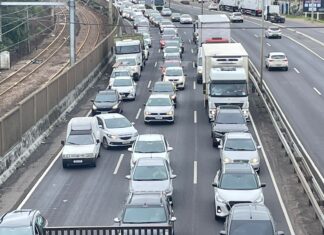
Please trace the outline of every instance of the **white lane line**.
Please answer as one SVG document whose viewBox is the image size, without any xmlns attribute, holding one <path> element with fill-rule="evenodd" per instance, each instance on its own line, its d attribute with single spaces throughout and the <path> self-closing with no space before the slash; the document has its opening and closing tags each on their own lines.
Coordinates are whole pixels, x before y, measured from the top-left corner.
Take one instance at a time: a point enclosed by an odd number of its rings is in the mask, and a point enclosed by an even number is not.
<svg viewBox="0 0 324 235">
<path fill-rule="evenodd" d="M 194 123 L 197 123 L 197 111 L 195 109 L 194 114 Z"/>
<path fill-rule="evenodd" d="M 243 28 L 241 29 L 244 31 L 247 29 Z"/>
<path fill-rule="evenodd" d="M 187 34 L 185 30 L 184 32 L 185 36 Z"/>
<path fill-rule="evenodd" d="M 157 60 L 154 65 L 155 68 L 157 65 Z"/>
<path fill-rule="evenodd" d="M 263 147 L 261 149 L 261 150 L 264 157 L 264 160 L 266 164 L 269 171 L 270 176 L 272 181 L 280 204 L 284 215 L 291 235 L 295 235 L 295 232 L 292 225 L 286 208 L 282 198 L 276 181 L 270 164 L 268 160 L 268 158 L 265 151 Z M 250 117 L 252 125 L 256 135 L 258 141 L 261 146 L 262 146 L 262 144 L 259 134 L 256 127 L 252 116 L 250 112 Z"/>
<path fill-rule="evenodd" d="M 196 87 L 196 81 L 193 81 L 193 88 L 195 91 Z"/>
<path fill-rule="evenodd" d="M 148 83 L 147 89 L 148 88 L 150 88 L 151 83 L 151 79 Z"/>
<path fill-rule="evenodd" d="M 124 156 L 124 154 L 121 154 L 118 161 L 114 171 L 113 174 L 116 175 L 118 171 Z"/>
<path fill-rule="evenodd" d="M 194 52 L 194 50 L 192 48 L 191 51 L 192 55 Z"/>
<path fill-rule="evenodd" d="M 299 74 L 300 73 L 298 69 L 296 68 L 294 68 L 295 72 Z"/>
<path fill-rule="evenodd" d="M 138 111 L 135 119 L 137 120 L 139 117 L 142 109 L 140 107 Z"/>
<path fill-rule="evenodd" d="M 195 62 L 193 60 L 192 65 L 192 67 L 195 68 Z"/>
<path fill-rule="evenodd" d="M 161 51 L 161 49 L 158 49 L 158 53 L 162 52 Z"/>
<path fill-rule="evenodd" d="M 254 34 L 254 37 L 258 38 L 259 36 L 256 34 Z"/>
<path fill-rule="evenodd" d="M 191 39 L 188 40 L 191 45 Z"/>
<path fill-rule="evenodd" d="M 193 176 L 193 184 L 197 184 L 197 161 L 194 161 Z"/>
<path fill-rule="evenodd" d="M 271 47 L 271 44 L 267 43 L 265 44 L 270 47 Z"/>
<path fill-rule="evenodd" d="M 322 95 L 321 92 L 319 92 L 314 86 L 313 88 L 317 94 L 321 96 Z"/>
</svg>

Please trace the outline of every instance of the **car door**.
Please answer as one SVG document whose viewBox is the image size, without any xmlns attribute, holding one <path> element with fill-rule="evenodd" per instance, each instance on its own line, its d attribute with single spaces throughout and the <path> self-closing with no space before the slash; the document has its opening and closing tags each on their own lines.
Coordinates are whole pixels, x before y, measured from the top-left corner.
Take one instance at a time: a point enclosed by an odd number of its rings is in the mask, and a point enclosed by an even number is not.
<svg viewBox="0 0 324 235">
<path fill-rule="evenodd" d="M 100 118 L 97 116 L 96 117 L 98 123 L 99 129 L 99 138 L 101 143 L 103 141 L 104 131 L 105 126 L 104 125 L 104 121 Z"/>
</svg>

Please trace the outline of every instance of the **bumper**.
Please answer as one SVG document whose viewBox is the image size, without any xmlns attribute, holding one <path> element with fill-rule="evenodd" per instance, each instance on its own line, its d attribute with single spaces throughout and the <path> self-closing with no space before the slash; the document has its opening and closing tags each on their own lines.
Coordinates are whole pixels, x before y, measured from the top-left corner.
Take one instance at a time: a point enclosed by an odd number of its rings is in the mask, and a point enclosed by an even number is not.
<svg viewBox="0 0 324 235">
<path fill-rule="evenodd" d="M 131 100 L 135 99 L 136 95 L 135 97 L 135 93 L 120 93 L 121 96 L 123 100 Z"/>
<path fill-rule="evenodd" d="M 96 158 L 78 158 L 66 159 L 62 158 L 62 161 L 63 165 L 70 166 L 79 166 L 94 165 L 96 161 Z"/>
<path fill-rule="evenodd" d="M 104 110 L 98 109 L 96 110 L 92 109 L 92 116 L 98 115 L 98 114 L 113 113 L 118 113 L 120 112 L 120 108 L 119 107 L 116 109 Z"/>
<path fill-rule="evenodd" d="M 129 138 L 124 137 L 114 138 L 110 138 L 106 136 L 107 141 L 108 145 L 113 147 L 114 146 L 129 146 L 133 144 L 136 139 L 136 137 L 133 137 L 133 136 Z"/>
<path fill-rule="evenodd" d="M 174 122 L 174 115 L 144 115 L 144 121 L 147 122 Z"/>
<path fill-rule="evenodd" d="M 281 34 L 268 34 L 268 37 L 273 38 L 280 38 L 281 36 Z"/>
<path fill-rule="evenodd" d="M 215 198 L 215 206 L 216 210 L 215 212 L 217 217 L 224 217 L 228 216 L 230 210 L 229 205 L 228 207 L 225 203 L 221 202 L 218 202 Z"/>
</svg>

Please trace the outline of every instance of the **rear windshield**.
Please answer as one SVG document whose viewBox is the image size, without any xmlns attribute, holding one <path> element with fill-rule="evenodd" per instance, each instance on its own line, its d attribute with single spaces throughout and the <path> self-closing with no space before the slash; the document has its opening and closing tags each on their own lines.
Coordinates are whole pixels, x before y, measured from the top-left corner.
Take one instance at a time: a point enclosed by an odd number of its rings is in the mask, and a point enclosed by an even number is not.
<svg viewBox="0 0 324 235">
<path fill-rule="evenodd" d="M 231 223 L 230 230 L 229 234 L 242 235 L 248 235 L 255 234 L 257 230 L 257 234 L 268 235 L 273 235 L 274 233 L 271 221 L 269 220 L 232 220 Z"/>
</svg>

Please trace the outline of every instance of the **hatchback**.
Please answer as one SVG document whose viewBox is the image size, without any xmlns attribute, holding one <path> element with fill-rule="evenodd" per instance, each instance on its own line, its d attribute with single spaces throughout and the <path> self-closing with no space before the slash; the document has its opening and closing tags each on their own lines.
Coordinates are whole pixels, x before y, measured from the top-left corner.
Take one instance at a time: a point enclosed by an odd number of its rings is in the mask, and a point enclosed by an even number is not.
<svg viewBox="0 0 324 235">
<path fill-rule="evenodd" d="M 271 52 L 266 56 L 265 63 L 266 68 L 270 71 L 271 70 L 275 68 L 282 69 L 283 69 L 286 71 L 288 71 L 288 60 L 285 54 L 281 52 Z"/>
</svg>

